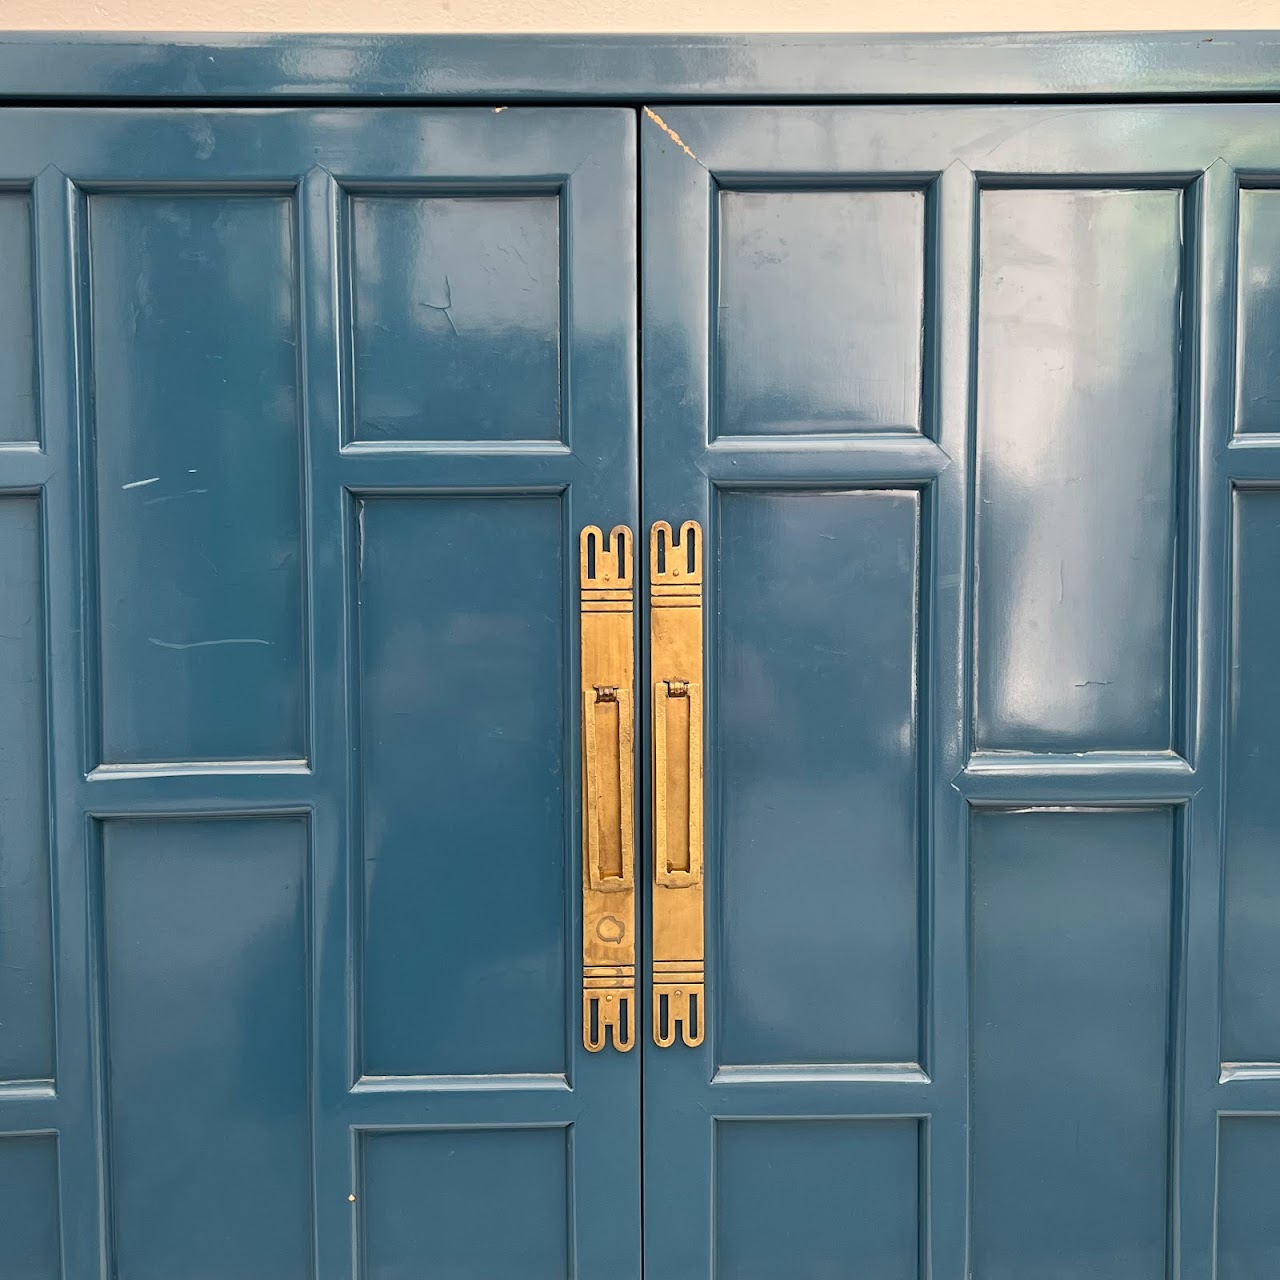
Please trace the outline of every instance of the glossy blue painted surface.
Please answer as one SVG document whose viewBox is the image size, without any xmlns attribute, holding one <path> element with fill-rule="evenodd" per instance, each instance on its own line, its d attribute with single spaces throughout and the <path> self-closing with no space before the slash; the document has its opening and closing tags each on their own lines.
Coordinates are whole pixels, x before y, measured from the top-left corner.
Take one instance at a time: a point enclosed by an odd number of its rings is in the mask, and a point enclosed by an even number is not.
<svg viewBox="0 0 1280 1280">
<path fill-rule="evenodd" d="M 1237 374 L 1236 432 L 1274 434 L 1280 430 L 1280 241 L 1280 192 L 1262 189 L 1241 192 L 1238 267 L 1239 296 L 1238 341 L 1240 356 Z"/>
<path fill-rule="evenodd" d="M 1216 1265 L 1217 1280 L 1259 1280 L 1280 1271 L 1280 1216 L 1274 1212 L 1274 1190 L 1280 1183 L 1280 1116 L 1271 1115 L 1258 1117 L 1224 1116 L 1220 1121 L 1218 1184 L 1219 1206 Z"/>
<path fill-rule="evenodd" d="M 1267 417 L 1269 200 L 1280 183 L 1280 109 L 1269 105 L 661 108 L 660 121 L 625 110 L 7 110 L 0 146 L 4 211 L 31 197 L 29 263 L 0 275 L 0 333 L 34 332 L 38 421 L 0 451 L 4 631 L 25 637 L 0 668 L 24 763 L 0 858 L 21 887 L 17 996 L 26 1038 L 0 1086 L 0 1274 L 149 1280 L 197 1271 L 329 1280 L 426 1274 L 640 1276 L 643 1115 L 645 1273 L 657 1277 L 878 1274 L 908 1280 L 1209 1276 L 1271 1280 L 1271 1130 L 1280 1084 L 1269 1024 L 1269 494 L 1280 487 L 1280 430 Z M 707 530 L 709 1033 L 703 1047 L 585 1055 L 577 1028 L 578 780 L 573 546 L 581 524 L 691 518 Z M 409 45 L 248 43 L 217 85 L 293 48 L 298 86 L 321 82 L 305 51 L 370 50 L 368 87 Z M 643 129 L 644 506 L 638 510 L 635 130 Z M 720 72 L 761 91 L 801 54 L 728 41 Z M 42 866 L 52 853 L 54 992 L 39 989 Z M 164 476 L 208 467 L 211 493 L 159 490 Z M 598 46 L 564 92 L 583 92 L 620 43 Z M 205 641 L 258 639 L 280 667 Z M 152 90 L 182 61 L 150 45 Z M 475 64 L 458 62 L 455 90 L 479 93 Z"/>
<path fill-rule="evenodd" d="M 1280 487 L 1280 425 L 1255 416 L 1247 437 L 1236 433 L 1237 384 L 1264 400 L 1277 320 L 1267 295 L 1269 202 L 1280 183 L 1280 112 L 1274 106 L 1057 106 L 1050 108 L 662 106 L 642 121 L 645 358 L 644 517 L 703 520 L 709 545 L 707 808 L 709 1035 L 698 1051 L 646 1051 L 644 1257 L 653 1280 L 761 1274 L 930 1276 L 932 1280 L 1189 1280 L 1219 1265 L 1256 1280 L 1271 1276 L 1273 1163 L 1261 1136 L 1218 1160 L 1219 1113 L 1280 1114 L 1280 1070 L 1267 993 L 1274 987 L 1273 722 L 1272 491 Z M 919 316 L 919 432 L 883 413 L 874 431 L 852 409 L 856 379 L 904 366 L 891 317 Z M 886 273 L 880 211 L 915 190 L 926 208 L 916 259 Z M 848 1136 L 873 1121 L 924 1127 L 918 1173 Z M 909 962 L 921 981 L 918 1048 L 883 1015 L 910 1009 Z M 726 434 L 726 410 L 758 374 L 749 425 Z M 910 494 L 920 509 L 918 609 L 912 610 Z M 843 273 L 877 289 L 859 308 L 832 285 Z M 742 234 L 743 209 L 771 208 L 768 233 Z M 910 860 L 918 856 L 918 914 L 905 920 Z M 920 1255 L 882 1247 L 919 1226 Z M 918 797 L 918 855 L 908 842 L 912 795 Z M 857 1216 L 865 1197 L 881 1207 L 871 1223 Z M 866 519 L 834 528 L 841 505 Z M 1238 314 L 1253 331 L 1236 351 Z"/>
<path fill-rule="evenodd" d="M 564 891 L 568 845 L 561 746 L 565 737 L 563 662 L 566 629 L 560 568 L 561 504 L 558 497 L 376 497 L 361 499 L 356 513 L 359 662 L 362 893 L 360 975 L 362 1076 L 564 1074 L 571 1027 L 562 979 L 572 955 L 567 946 Z"/>
<path fill-rule="evenodd" d="M 910 490 L 850 493 L 725 492 L 719 501 L 716 598 L 719 685 L 714 729 L 722 746 L 718 759 L 724 860 L 711 902 L 723 922 L 720 1001 L 721 1061 L 730 1064 L 919 1062 L 920 1057 L 919 814 L 916 722 L 919 494 Z"/>
<path fill-rule="evenodd" d="M 43 582 L 39 498 L 24 495 L 0 497 L 0 675 L 0 721 L 7 727 L 0 751 L 0 1012 L 0 1081 L 53 1081 L 55 1048 L 49 845 L 47 807 Z"/>
<path fill-rule="evenodd" d="M 975 745 L 982 749 L 1035 751 L 1166 750 L 1173 746 L 1171 693 L 1178 646 L 1173 623 L 1182 570 L 1177 552 L 1181 312 L 1181 191 L 1085 189 L 994 190 L 980 196 L 975 435 Z"/>
<path fill-rule="evenodd" d="M 358 1257 L 366 1275 L 503 1274 L 639 1276 L 640 1054 L 587 1057 L 578 1028 L 577 528 L 637 520 L 636 118 L 632 111 L 287 111 L 23 111 L 0 129 L 0 221 L 30 192 L 32 308 L 9 240 L 0 281 L 0 336 L 35 326 L 40 446 L 0 447 L 0 708 L 7 714 L 0 801 L 0 1272 L 6 1280 L 350 1280 Z M 358 415 L 381 395 L 401 428 L 375 436 Z M 18 400 L 20 365 L 0 364 L 0 408 Z M 391 235 L 393 262 L 378 264 L 377 235 Z M 37 433 L 10 416 L 10 437 Z"/>
<path fill-rule="evenodd" d="M 837 433 L 853 430 L 918 430 L 920 420 L 925 198 L 921 191 L 763 191 L 721 191 L 718 214 L 717 333 L 718 376 L 715 432 L 717 436 Z"/>
<path fill-rule="evenodd" d="M 309 1181 L 307 908 L 310 886 L 307 826 L 297 818 L 157 821 L 107 820 L 100 831 L 100 921 L 108 1077 L 106 1114 L 112 1212 L 112 1254 L 118 1275 L 150 1280 L 182 1274 L 236 1275 L 251 1280 L 303 1280 L 312 1273 Z"/>
<path fill-rule="evenodd" d="M 97 551 L 101 764 L 305 758 L 302 531 L 295 234 L 289 200 L 283 197 L 209 193 L 91 196 L 87 199 L 85 262 L 91 331 L 91 394 Z"/>
<path fill-rule="evenodd" d="M 1168 1078 L 1173 910 L 1177 891 L 1173 817 L 1167 810 L 1094 810 L 1072 812 L 981 812 L 974 818 L 970 846 L 972 1056 L 971 1121 L 973 1272 L 989 1280 L 1053 1273 L 1110 1280 L 1159 1280 L 1167 1274 L 1169 1115 Z"/>
<path fill-rule="evenodd" d="M 1280 488 L 1236 490 L 1233 495 L 1231 606 L 1232 656 L 1228 714 L 1228 820 L 1225 845 L 1224 936 L 1221 1050 L 1226 1062 L 1280 1062 L 1280 1011 L 1275 996 L 1280 979 L 1280 864 L 1276 857 L 1276 833 L 1280 826 L 1280 801 L 1275 784 L 1280 752 L 1276 731 L 1280 710 L 1280 673 L 1275 660 L 1280 633 L 1280 618 L 1272 592 L 1266 586 L 1280 576 Z"/>
<path fill-rule="evenodd" d="M 427 1272 L 462 1280 L 488 1280 L 497 1276 L 528 1277 L 532 1280 L 559 1280 L 570 1273 L 568 1203 L 569 1177 L 568 1134 L 567 1128 L 468 1129 L 368 1134 L 362 1141 L 360 1155 L 362 1199 L 366 1206 L 360 1216 L 360 1275 L 367 1280 L 394 1280 Z"/>
<path fill-rule="evenodd" d="M 553 192 L 537 195 L 470 198 L 385 195 L 353 196 L 349 208 L 353 343 L 354 431 L 358 439 L 558 440 L 562 437 L 560 334 L 562 299 L 560 284 L 560 208 Z"/>
<path fill-rule="evenodd" d="M 0 1184 L 6 1191 L 0 1199 L 0 1273 L 10 1280 L 60 1280 L 60 1271 L 57 1140 L 52 1134 L 18 1136 L 0 1136 Z"/>
<path fill-rule="evenodd" d="M 1155 95 L 1228 97 L 1280 92 L 1280 38 L 1275 31 L 1212 30 L 1150 33 L 1047 33 L 654 35 L 312 35 L 77 32 L 10 32 L 0 37 L 0 95 L 22 99 L 298 99 L 509 102 L 647 102 L 689 99 L 807 99 L 853 100 Z"/>
<path fill-rule="evenodd" d="M 841 1121 L 804 1120 L 722 1121 L 715 1126 L 716 1222 L 715 1276 L 739 1280 L 765 1280 L 782 1275 L 817 1277 L 855 1275 L 887 1280 L 917 1280 L 920 1273 L 919 1190 L 920 1125 L 911 1119 Z"/>
<path fill-rule="evenodd" d="M 35 349 L 35 309 L 31 197 L 28 191 L 0 192 L 0 317 L 0 424 L 0 442 L 31 442 L 37 439 L 39 427 Z"/>
</svg>

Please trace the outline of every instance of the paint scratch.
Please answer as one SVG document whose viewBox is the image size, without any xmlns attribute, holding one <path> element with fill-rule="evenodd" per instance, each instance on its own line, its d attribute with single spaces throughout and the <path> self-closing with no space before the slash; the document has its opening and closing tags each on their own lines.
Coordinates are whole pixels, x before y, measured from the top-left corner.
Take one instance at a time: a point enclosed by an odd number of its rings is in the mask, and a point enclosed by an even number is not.
<svg viewBox="0 0 1280 1280">
<path fill-rule="evenodd" d="M 122 490 L 129 490 L 146 486 L 156 483 L 160 480 L 160 476 L 153 476 L 153 477 L 142 479 L 127 483 L 121 486 Z"/>
<path fill-rule="evenodd" d="M 175 501 L 187 496 L 193 495 L 206 494 L 209 492 L 208 488 L 192 488 L 177 494 L 163 495 L 145 501 L 144 505 L 153 505 Z"/>
<path fill-rule="evenodd" d="M 232 645 L 252 645 L 271 646 L 274 642 L 258 638 L 236 638 L 216 639 L 185 643 L 165 641 L 155 637 L 148 637 L 149 642 L 159 647 L 172 650 L 187 650 L 199 648 Z"/>
<path fill-rule="evenodd" d="M 645 114 L 653 122 L 687 155 L 696 162 L 701 163 L 695 154 L 679 135 L 654 111 L 650 107 L 645 107 Z"/>
</svg>

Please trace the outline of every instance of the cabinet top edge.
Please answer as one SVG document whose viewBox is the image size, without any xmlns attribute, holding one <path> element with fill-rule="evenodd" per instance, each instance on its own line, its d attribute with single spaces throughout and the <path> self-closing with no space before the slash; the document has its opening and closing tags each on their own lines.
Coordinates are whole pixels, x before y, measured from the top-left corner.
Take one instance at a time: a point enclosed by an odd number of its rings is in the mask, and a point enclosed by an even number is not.
<svg viewBox="0 0 1280 1280">
<path fill-rule="evenodd" d="M 375 103 L 629 103 L 673 101 L 917 102 L 1019 99 L 1280 99 L 1280 31 L 1207 30 L 1182 32 L 727 35 L 190 34 L 119 32 L 0 32 L 0 102 Z"/>
</svg>

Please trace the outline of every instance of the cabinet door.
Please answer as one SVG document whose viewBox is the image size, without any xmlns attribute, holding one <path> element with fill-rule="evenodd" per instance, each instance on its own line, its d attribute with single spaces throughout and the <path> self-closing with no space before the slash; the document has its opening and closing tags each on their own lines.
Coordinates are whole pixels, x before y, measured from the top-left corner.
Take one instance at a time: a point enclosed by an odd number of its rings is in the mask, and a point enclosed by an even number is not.
<svg viewBox="0 0 1280 1280">
<path fill-rule="evenodd" d="M 7 711 L 0 830 L 0 1274 L 31 1280 L 313 1280 L 464 1276 L 639 1275 L 639 1055 L 583 1050 L 580 1017 L 578 526 L 636 522 L 635 116 L 630 111 L 476 110 L 11 110 L 0 133 L 0 687 Z"/>
<path fill-rule="evenodd" d="M 1173 1275 L 1259 1280 L 1280 1266 L 1280 1235 L 1268 1196 L 1280 1169 L 1279 860 L 1275 855 L 1280 542 L 1280 110 L 1265 105 L 1032 108 L 659 108 L 643 118 L 644 522 L 698 520 L 704 532 L 707 1032 L 700 1047 L 646 1045 L 644 1100 L 646 1273 L 656 1279 L 873 1276 L 880 1280 L 1022 1280 L 1033 1275 L 1158 1280 Z"/>
</svg>

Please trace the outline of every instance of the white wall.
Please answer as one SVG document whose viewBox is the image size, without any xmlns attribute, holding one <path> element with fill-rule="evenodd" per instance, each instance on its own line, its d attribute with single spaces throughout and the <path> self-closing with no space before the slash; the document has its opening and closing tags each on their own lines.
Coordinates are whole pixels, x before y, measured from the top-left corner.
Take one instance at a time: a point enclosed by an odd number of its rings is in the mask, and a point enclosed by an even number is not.
<svg viewBox="0 0 1280 1280">
<path fill-rule="evenodd" d="M 1171 29 L 1211 32 L 1216 29 L 1280 28 L 1280 0 L 1031 0 L 735 0 L 522 0 L 518 5 L 510 0 L 0 0 L 0 30 L 61 29 L 204 31 L 565 32 L 1142 30 Z"/>
</svg>

